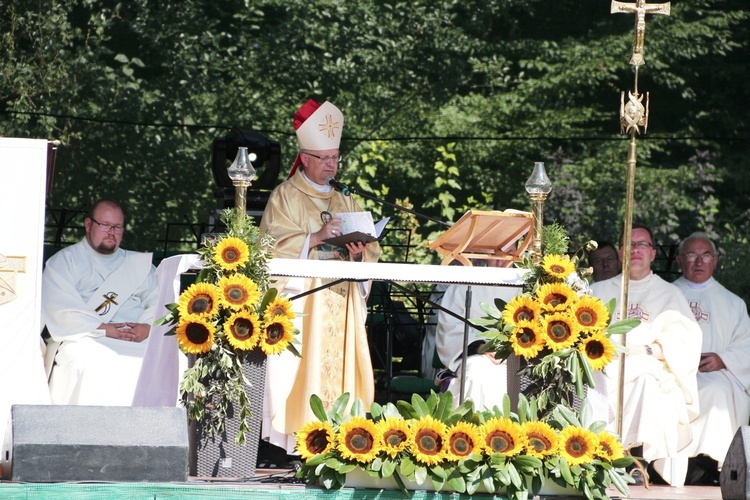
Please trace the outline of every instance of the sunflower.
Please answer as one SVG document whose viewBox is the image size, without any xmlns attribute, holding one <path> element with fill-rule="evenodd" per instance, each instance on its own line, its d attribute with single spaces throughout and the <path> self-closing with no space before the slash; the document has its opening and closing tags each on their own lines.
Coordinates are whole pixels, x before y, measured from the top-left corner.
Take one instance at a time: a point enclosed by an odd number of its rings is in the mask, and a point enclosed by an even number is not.
<svg viewBox="0 0 750 500">
<path fill-rule="evenodd" d="M 489 418 L 480 428 L 480 436 L 482 448 L 487 455 L 491 455 L 495 453 L 500 453 L 507 456 L 514 456 L 520 453 L 527 445 L 528 439 L 520 425 L 513 422 L 507 418 Z"/>
<path fill-rule="evenodd" d="M 542 329 L 544 333 L 547 347 L 554 351 L 558 351 L 572 346 L 579 339 L 579 329 L 573 318 L 565 313 L 557 312 L 542 319 Z"/>
<path fill-rule="evenodd" d="M 572 306 L 571 313 L 575 318 L 582 331 L 592 332 L 600 330 L 606 327 L 609 321 L 609 314 L 605 306 L 598 298 L 589 296 L 584 296 Z"/>
<path fill-rule="evenodd" d="M 252 349 L 256 346 L 260 337 L 261 323 L 257 314 L 251 313 L 244 311 L 240 311 L 231 315 L 224 324 L 223 330 L 228 341 L 234 348 L 245 351 Z"/>
<path fill-rule="evenodd" d="M 247 243 L 236 237 L 227 237 L 218 242 L 214 250 L 213 260 L 217 264 L 225 271 L 234 271 L 246 264 L 249 259 L 249 249 Z"/>
<path fill-rule="evenodd" d="M 459 460 L 467 458 L 471 454 L 478 451 L 481 441 L 478 429 L 475 425 L 467 422 L 458 422 L 447 430 L 447 447 L 446 451 L 448 460 Z"/>
<path fill-rule="evenodd" d="M 285 349 L 294 338 L 293 334 L 294 330 L 292 322 L 285 316 L 274 316 L 269 320 L 267 319 L 260 338 L 260 347 L 266 355 L 279 354 Z"/>
<path fill-rule="evenodd" d="M 615 347 L 609 338 L 604 333 L 597 333 L 588 338 L 584 339 L 579 347 L 580 351 L 585 354 L 586 358 L 593 369 L 597 370 L 601 370 L 611 362 L 615 354 Z"/>
<path fill-rule="evenodd" d="M 214 343 L 214 337 L 216 329 L 214 325 L 209 321 L 196 315 L 188 315 L 181 318 L 176 328 L 176 334 L 178 342 L 182 351 L 188 354 L 202 354 L 208 352 Z"/>
<path fill-rule="evenodd" d="M 292 302 L 288 298 L 282 297 L 277 295 L 267 306 L 264 312 L 264 317 L 268 318 L 276 316 L 285 316 L 290 319 L 294 319 L 296 315 L 292 308 Z"/>
<path fill-rule="evenodd" d="M 381 449 L 381 438 L 375 423 L 364 417 L 358 417 L 356 416 L 341 424 L 336 435 L 337 448 L 343 459 L 354 460 L 361 463 L 368 463 L 375 459 Z"/>
<path fill-rule="evenodd" d="M 575 265 L 570 260 L 569 255 L 563 255 L 551 254 L 544 257 L 542 264 L 542 268 L 550 275 L 556 278 L 565 279 L 571 274 L 575 272 Z"/>
<path fill-rule="evenodd" d="M 599 446 L 599 440 L 595 433 L 583 428 L 574 426 L 570 426 L 562 429 L 559 439 L 559 454 L 571 465 L 576 465 L 591 462 L 598 450 Z"/>
<path fill-rule="evenodd" d="M 323 422 L 317 421 L 311 421 L 303 425 L 300 430 L 295 433 L 295 438 L 297 442 L 296 448 L 303 460 L 307 460 L 317 455 L 329 452 L 334 446 L 335 439 L 334 432 L 331 425 L 328 421 Z"/>
<path fill-rule="evenodd" d="M 191 284 L 185 291 L 180 294 L 178 306 L 178 312 L 180 317 L 194 315 L 203 318 L 208 318 L 216 314 L 219 308 L 219 291 L 216 286 L 204 282 Z"/>
<path fill-rule="evenodd" d="M 502 315 L 503 322 L 507 324 L 516 324 L 522 321 L 532 321 L 538 318 L 541 312 L 541 308 L 540 304 L 529 297 L 525 295 L 518 295 L 505 305 Z"/>
<path fill-rule="evenodd" d="M 445 458 L 447 445 L 447 426 L 442 422 L 437 420 L 430 416 L 427 416 L 412 422 L 410 429 L 409 445 L 413 456 L 416 461 L 420 463 L 428 466 L 437 464 Z"/>
<path fill-rule="evenodd" d="M 599 447 L 596 453 L 596 456 L 604 460 L 611 461 L 621 458 L 624 456 L 622 445 L 615 436 L 606 431 L 600 431 L 597 437 L 598 437 Z"/>
<path fill-rule="evenodd" d="M 545 337 L 538 322 L 524 321 L 520 321 L 513 330 L 510 336 L 510 342 L 514 352 L 517 356 L 521 356 L 527 359 L 533 358 L 545 347 Z"/>
<path fill-rule="evenodd" d="M 388 417 L 379 421 L 377 425 L 382 438 L 383 450 L 389 455 L 394 458 L 401 452 L 407 448 L 409 441 L 409 428 L 406 420 L 399 418 Z"/>
<path fill-rule="evenodd" d="M 537 293 L 537 300 L 541 303 L 544 310 L 549 311 L 563 311 L 577 300 L 577 293 L 569 286 L 562 283 L 549 283 L 541 286 Z"/>
<path fill-rule="evenodd" d="M 227 307 L 234 310 L 239 310 L 245 307 L 252 307 L 257 303 L 260 297 L 260 293 L 257 284 L 245 276 L 240 274 L 236 274 L 229 276 L 224 276 L 219 280 L 218 285 L 221 303 Z"/>
<path fill-rule="evenodd" d="M 545 422 L 537 421 L 527 421 L 522 427 L 528 439 L 528 443 L 526 447 L 527 454 L 541 459 L 546 456 L 553 454 L 557 451 L 558 439 L 556 432 L 550 425 Z"/>
</svg>

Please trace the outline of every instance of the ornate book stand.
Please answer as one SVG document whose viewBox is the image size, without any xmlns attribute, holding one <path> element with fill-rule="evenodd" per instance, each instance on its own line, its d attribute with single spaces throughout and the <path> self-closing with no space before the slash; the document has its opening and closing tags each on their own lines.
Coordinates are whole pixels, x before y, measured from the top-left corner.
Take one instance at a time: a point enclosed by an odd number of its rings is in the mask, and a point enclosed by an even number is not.
<svg viewBox="0 0 750 500">
<path fill-rule="evenodd" d="M 514 262 L 521 260 L 521 254 L 529 248 L 533 238 L 533 222 L 532 213 L 508 209 L 504 211 L 485 211 L 469 210 L 457 222 L 434 241 L 430 243 L 430 247 L 444 257 L 441 264 L 448 265 L 455 259 L 465 266 L 472 266 L 471 259 L 503 260 L 502 267 L 508 267 Z M 523 241 L 519 244 L 522 237 Z"/>
</svg>

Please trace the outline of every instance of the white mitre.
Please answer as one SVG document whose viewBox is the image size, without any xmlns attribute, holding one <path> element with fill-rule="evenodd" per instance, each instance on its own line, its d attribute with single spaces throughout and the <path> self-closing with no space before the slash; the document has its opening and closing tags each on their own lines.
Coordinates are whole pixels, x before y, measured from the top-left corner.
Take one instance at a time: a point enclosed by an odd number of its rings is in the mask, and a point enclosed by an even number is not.
<svg viewBox="0 0 750 500">
<path fill-rule="evenodd" d="M 326 100 L 312 115 L 307 118 L 301 126 L 296 131 L 297 138 L 300 149 L 313 151 L 317 151 L 339 149 L 339 146 L 344 123 L 344 118 L 342 112 L 334 105 Z"/>
</svg>

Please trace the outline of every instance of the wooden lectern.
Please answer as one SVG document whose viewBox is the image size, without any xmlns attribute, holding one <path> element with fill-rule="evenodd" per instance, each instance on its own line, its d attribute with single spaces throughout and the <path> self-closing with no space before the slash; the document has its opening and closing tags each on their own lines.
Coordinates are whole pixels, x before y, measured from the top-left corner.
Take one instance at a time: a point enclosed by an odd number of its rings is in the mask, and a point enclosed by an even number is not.
<svg viewBox="0 0 750 500">
<path fill-rule="evenodd" d="M 447 265 L 456 260 L 467 266 L 472 266 L 471 259 L 502 260 L 502 267 L 508 267 L 513 263 L 521 260 L 521 254 L 528 249 L 533 239 L 533 213 L 514 210 L 498 211 L 485 211 L 469 210 L 452 226 L 434 241 L 430 243 L 430 248 L 443 255 L 442 265 Z M 525 236 L 524 240 L 519 245 L 519 240 Z"/>
</svg>

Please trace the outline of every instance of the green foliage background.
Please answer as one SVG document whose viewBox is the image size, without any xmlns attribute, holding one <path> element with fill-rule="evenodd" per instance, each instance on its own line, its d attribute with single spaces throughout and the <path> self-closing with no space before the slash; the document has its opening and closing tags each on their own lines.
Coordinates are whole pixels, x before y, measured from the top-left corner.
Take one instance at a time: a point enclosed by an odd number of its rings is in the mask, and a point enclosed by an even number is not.
<svg viewBox="0 0 750 500">
<path fill-rule="evenodd" d="M 622 220 L 628 137 L 619 134 L 620 91 L 634 90 L 634 71 L 628 64 L 633 41 L 633 14 L 610 15 L 608 0 L 357 0 L 128 0 L 0 0 L 0 135 L 62 140 L 48 208 L 85 209 L 96 196 L 112 196 L 125 203 L 128 219 L 127 248 L 158 250 L 167 222 L 201 222 L 220 206 L 210 168 L 212 141 L 237 127 L 254 129 L 282 144 L 282 172 L 292 163 L 296 149 L 291 120 L 294 112 L 309 96 L 331 100 L 345 112 L 342 180 L 441 220 L 455 221 L 467 208 L 529 208 L 523 185 L 535 161 L 544 161 L 555 187 L 546 205 L 546 218 L 564 225 L 576 243 L 589 237 L 616 240 Z M 721 278 L 729 288 L 750 298 L 748 247 L 750 236 L 750 178 L 745 174 L 749 147 L 750 5 L 744 0 L 674 0 L 671 16 L 648 15 L 644 65 L 640 70 L 638 91 L 651 95 L 648 133 L 639 137 L 635 218 L 652 226 L 660 243 L 669 244 L 697 229 L 716 237 L 723 253 Z M 439 226 L 398 215 L 425 240 L 442 230 Z M 411 261 L 435 261 L 431 251 L 422 248 L 411 255 Z M 363 202 L 379 215 L 395 215 L 375 204 Z"/>
</svg>

